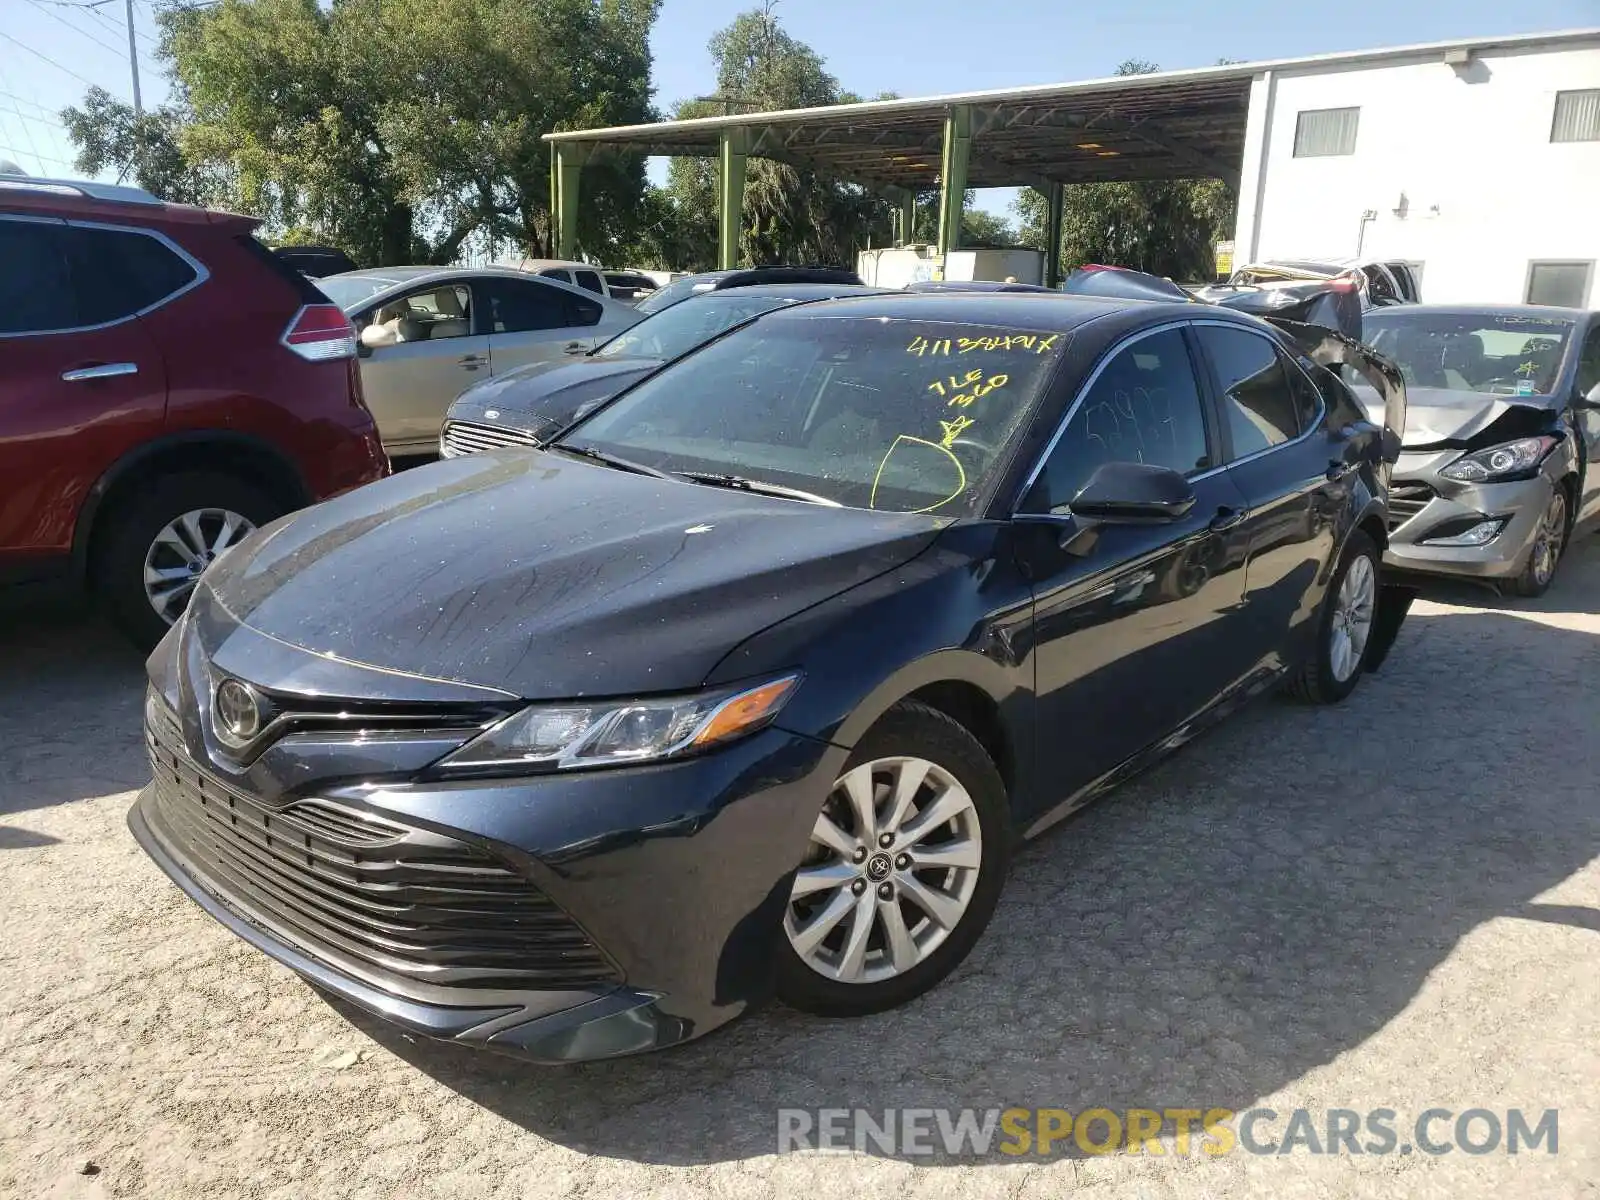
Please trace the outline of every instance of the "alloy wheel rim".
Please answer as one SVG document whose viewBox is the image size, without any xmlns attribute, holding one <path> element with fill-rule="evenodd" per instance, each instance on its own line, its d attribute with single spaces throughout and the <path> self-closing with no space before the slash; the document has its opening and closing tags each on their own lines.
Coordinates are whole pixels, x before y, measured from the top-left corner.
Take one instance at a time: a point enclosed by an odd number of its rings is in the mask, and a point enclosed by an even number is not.
<svg viewBox="0 0 1600 1200">
<path fill-rule="evenodd" d="M 1371 630 L 1376 590 L 1376 579 L 1371 560 L 1364 554 L 1352 559 L 1338 590 L 1330 627 L 1330 668 L 1336 680 L 1342 684 L 1352 677 L 1361 662 Z"/>
<path fill-rule="evenodd" d="M 221 553 L 255 529 L 255 524 L 242 514 L 221 508 L 201 508 L 181 514 L 160 530 L 147 551 L 144 564 L 143 579 L 146 596 L 155 612 L 169 625 L 182 615 L 201 577 Z"/>
<path fill-rule="evenodd" d="M 1535 578 L 1540 585 L 1547 584 L 1552 578 L 1563 547 L 1565 532 L 1565 503 L 1563 495 L 1558 491 L 1553 497 L 1540 524 L 1533 551 L 1533 570 Z"/>
<path fill-rule="evenodd" d="M 964 917 L 976 888 L 982 859 L 982 831 L 971 794 L 948 771 L 921 757 L 884 757 L 854 767 L 837 780 L 813 828 L 807 853 L 795 878 L 784 922 L 786 935 L 799 958 L 824 978 L 852 984 L 870 984 L 898 977 L 924 961 L 942 945 Z"/>
</svg>

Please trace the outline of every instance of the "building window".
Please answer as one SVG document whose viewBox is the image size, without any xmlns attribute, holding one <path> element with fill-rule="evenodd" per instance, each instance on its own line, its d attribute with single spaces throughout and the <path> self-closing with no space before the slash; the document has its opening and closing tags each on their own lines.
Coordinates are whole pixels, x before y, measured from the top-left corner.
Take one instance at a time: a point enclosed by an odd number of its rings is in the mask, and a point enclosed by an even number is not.
<svg viewBox="0 0 1600 1200">
<path fill-rule="evenodd" d="M 1301 111 L 1297 118 L 1293 157 L 1352 155 L 1355 149 L 1360 108 L 1347 108 Z"/>
<path fill-rule="evenodd" d="M 1557 92 L 1555 96 L 1554 113 L 1550 139 L 1551 143 L 1590 141 L 1600 141 L 1600 88 Z"/>
<path fill-rule="evenodd" d="M 1593 261 L 1530 262 L 1526 291 L 1526 302 L 1531 304 L 1550 305 L 1579 308 L 1586 307 L 1593 265 Z"/>
</svg>

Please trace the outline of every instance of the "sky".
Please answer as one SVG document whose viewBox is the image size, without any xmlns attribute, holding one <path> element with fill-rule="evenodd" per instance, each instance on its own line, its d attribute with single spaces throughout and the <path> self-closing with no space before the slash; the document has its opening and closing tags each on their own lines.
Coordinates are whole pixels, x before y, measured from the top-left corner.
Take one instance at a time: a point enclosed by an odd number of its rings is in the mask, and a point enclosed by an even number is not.
<svg viewBox="0 0 1600 1200">
<path fill-rule="evenodd" d="M 1209 65 L 1221 58 L 1250 61 L 1424 42 L 1600 26 L 1600 0 L 1344 0 L 1309 5 L 1296 0 L 1009 0 L 992 8 L 960 0 L 781 0 L 775 11 L 789 33 L 812 46 L 844 88 L 867 95 L 890 90 L 907 97 L 1103 77 L 1128 58 L 1143 58 L 1168 70 Z M 124 0 L 0 0 L 0 159 L 11 159 L 31 173 L 71 174 L 72 146 L 59 122 L 59 109 L 78 102 L 91 81 L 126 99 L 131 96 Z M 656 103 L 660 108 L 715 91 L 714 69 L 707 47 L 710 36 L 758 0 L 664 0 L 652 41 Z M 132 0 L 144 102 L 159 105 L 167 90 L 154 56 L 153 0 Z M 1009 206 L 1010 190 L 980 191 L 977 206 L 1004 214 Z M 655 162 L 651 177 L 664 177 L 664 162 Z"/>
</svg>

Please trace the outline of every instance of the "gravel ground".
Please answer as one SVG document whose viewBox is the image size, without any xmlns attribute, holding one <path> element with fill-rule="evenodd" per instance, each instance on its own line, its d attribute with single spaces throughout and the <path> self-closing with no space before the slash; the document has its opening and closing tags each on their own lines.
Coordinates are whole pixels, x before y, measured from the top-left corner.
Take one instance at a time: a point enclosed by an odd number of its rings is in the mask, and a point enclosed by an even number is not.
<svg viewBox="0 0 1600 1200">
<path fill-rule="evenodd" d="M 407 1038 L 328 1001 L 207 919 L 136 850 L 123 818 L 145 776 L 139 728 L 141 663 L 95 623 L 69 614 L 0 615 L 0 1184 L 17 1197 L 788 1197 L 1338 1197 L 1600 1197 L 1600 1039 L 1595 1006 L 1600 973 L 1600 541 L 1590 540 L 1543 601 L 1500 601 L 1480 590 L 1439 589 L 1417 604 L 1389 668 L 1336 711 L 1265 701 L 1023 852 L 992 928 L 963 971 L 916 1005 L 861 1022 L 825 1022 L 770 1008 L 701 1043 L 639 1060 L 549 1071 Z M 1069 1154 L 1025 1160 L 774 1153 L 778 1107 L 1252 1107 L 1393 1109 L 1405 1123 L 1428 1107 L 1559 1110 L 1559 1153 L 1329 1156 Z"/>
</svg>

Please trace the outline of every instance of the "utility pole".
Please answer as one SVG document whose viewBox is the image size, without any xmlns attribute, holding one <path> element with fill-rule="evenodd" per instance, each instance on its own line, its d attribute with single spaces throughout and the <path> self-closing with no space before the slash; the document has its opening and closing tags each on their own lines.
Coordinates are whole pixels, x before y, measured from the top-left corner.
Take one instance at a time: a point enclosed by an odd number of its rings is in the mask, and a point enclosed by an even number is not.
<svg viewBox="0 0 1600 1200">
<path fill-rule="evenodd" d="M 136 117 L 142 115 L 142 107 L 136 39 L 133 0 L 125 0 L 125 6 L 130 64 L 132 80 L 132 93 L 133 107 Z"/>
</svg>

